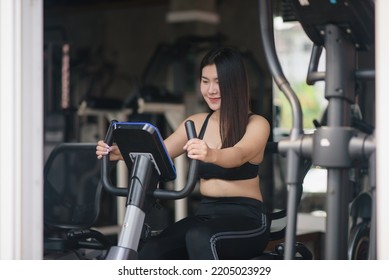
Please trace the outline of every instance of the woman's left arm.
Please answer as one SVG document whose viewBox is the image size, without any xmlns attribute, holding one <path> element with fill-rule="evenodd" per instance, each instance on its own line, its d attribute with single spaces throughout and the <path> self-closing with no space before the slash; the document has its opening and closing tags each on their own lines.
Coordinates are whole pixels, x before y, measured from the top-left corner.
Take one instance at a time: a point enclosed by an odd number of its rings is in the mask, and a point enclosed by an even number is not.
<svg viewBox="0 0 389 280">
<path fill-rule="evenodd" d="M 200 160 L 206 162 L 212 163 L 225 168 L 231 168 L 240 166 L 245 163 L 249 162 L 258 164 L 262 161 L 266 144 L 268 140 L 270 132 L 270 126 L 267 120 L 261 116 L 255 115 L 250 118 L 250 119 L 245 133 L 241 140 L 232 147 L 220 149 L 209 148 L 205 141 L 198 139 L 192 139 L 186 144 L 184 148 L 187 149 L 188 154 L 188 158 Z"/>
</svg>

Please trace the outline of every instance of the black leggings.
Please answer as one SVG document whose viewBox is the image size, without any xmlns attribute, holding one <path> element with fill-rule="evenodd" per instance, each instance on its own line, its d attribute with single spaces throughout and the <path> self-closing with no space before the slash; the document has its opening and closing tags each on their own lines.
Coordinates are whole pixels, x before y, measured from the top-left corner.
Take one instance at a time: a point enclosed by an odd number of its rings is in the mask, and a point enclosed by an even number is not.
<svg viewBox="0 0 389 280">
<path fill-rule="evenodd" d="M 199 208 L 194 216 L 187 217 L 167 227 L 161 234 L 156 237 L 150 238 L 139 251 L 139 259 L 195 259 L 199 260 L 216 259 L 249 259 L 261 254 L 267 245 L 269 237 L 270 225 L 266 212 L 264 204 L 260 201 L 254 199 L 241 197 L 215 198 L 206 197 L 201 200 Z"/>
</svg>

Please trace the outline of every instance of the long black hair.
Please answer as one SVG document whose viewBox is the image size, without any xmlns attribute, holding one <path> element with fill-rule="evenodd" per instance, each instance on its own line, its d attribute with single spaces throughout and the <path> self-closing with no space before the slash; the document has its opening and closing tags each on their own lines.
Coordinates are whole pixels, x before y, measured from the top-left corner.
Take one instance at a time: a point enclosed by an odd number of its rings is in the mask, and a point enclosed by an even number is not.
<svg viewBox="0 0 389 280">
<path fill-rule="evenodd" d="M 203 67 L 214 64 L 216 66 L 221 97 L 220 118 L 220 133 L 222 144 L 222 148 L 234 146 L 243 136 L 247 127 L 250 105 L 249 84 L 243 59 L 239 51 L 233 48 L 227 47 L 219 47 L 211 50 L 205 55 L 200 64 L 200 78 L 201 78 Z"/>
</svg>

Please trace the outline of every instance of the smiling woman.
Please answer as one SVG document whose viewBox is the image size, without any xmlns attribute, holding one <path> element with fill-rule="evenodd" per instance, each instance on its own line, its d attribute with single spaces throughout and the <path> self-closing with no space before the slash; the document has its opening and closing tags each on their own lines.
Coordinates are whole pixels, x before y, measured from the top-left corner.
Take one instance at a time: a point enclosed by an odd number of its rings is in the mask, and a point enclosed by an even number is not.
<svg viewBox="0 0 389 280">
<path fill-rule="evenodd" d="M 209 51 L 201 61 L 199 80 L 201 93 L 211 112 L 197 113 L 187 118 L 164 142 L 170 158 L 176 158 L 186 151 L 189 158 L 199 161 L 200 192 L 202 196 L 199 207 L 195 215 L 187 217 L 169 226 L 157 236 L 152 237 L 139 247 L 139 259 L 250 259 L 261 254 L 265 248 L 269 238 L 270 223 L 267 210 L 263 202 L 258 173 L 260 164 L 263 159 L 264 151 L 270 132 L 270 125 L 264 117 L 252 113 L 249 104 L 249 86 L 243 61 L 240 52 L 232 48 L 220 47 Z M 123 159 L 117 146 L 110 146 L 99 140 L 96 153 L 98 158 L 109 153 L 111 159 Z M 187 139 L 184 123 L 188 120 L 194 121 L 198 138 Z"/>
</svg>

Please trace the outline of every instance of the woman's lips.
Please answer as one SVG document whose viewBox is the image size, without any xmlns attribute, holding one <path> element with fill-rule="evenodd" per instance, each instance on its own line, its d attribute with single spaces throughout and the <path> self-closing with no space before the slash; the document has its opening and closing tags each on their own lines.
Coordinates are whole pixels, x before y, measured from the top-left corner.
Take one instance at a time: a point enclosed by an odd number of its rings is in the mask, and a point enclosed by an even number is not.
<svg viewBox="0 0 389 280">
<path fill-rule="evenodd" d="M 217 103 L 220 99 L 220 97 L 216 98 L 209 98 L 210 102 L 215 103 Z"/>
</svg>

